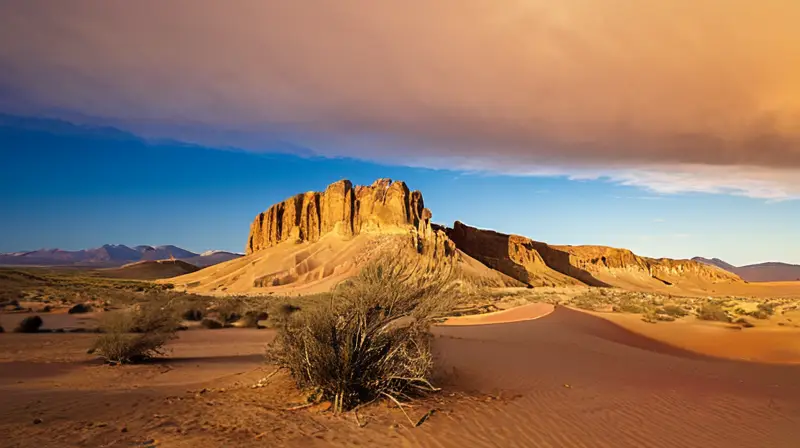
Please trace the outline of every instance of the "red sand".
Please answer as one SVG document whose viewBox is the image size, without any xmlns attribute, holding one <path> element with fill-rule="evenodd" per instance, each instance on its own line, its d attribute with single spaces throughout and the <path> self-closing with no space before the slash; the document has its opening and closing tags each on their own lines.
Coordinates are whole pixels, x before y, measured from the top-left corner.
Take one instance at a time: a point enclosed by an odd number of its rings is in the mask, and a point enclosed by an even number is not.
<svg viewBox="0 0 800 448">
<path fill-rule="evenodd" d="M 554 308 L 553 305 L 544 303 L 533 303 L 492 313 L 453 317 L 439 325 L 450 326 L 479 325 L 509 323 L 532 320 L 545 316 L 552 312 Z"/>
<path fill-rule="evenodd" d="M 380 407 L 360 413 L 367 426 L 359 428 L 352 413 L 341 417 L 282 411 L 274 397 L 290 389 L 288 379 L 276 376 L 277 389 L 252 389 L 248 386 L 272 369 L 262 366 L 263 345 L 274 336 L 270 331 L 229 330 L 184 332 L 174 346 L 173 358 L 161 364 L 115 368 L 96 365 L 84 351 L 91 335 L 0 335 L 0 395 L 0 433 L 8 434 L 1 446 L 126 446 L 139 440 L 156 439 L 164 446 L 388 446 L 471 447 L 475 446 L 610 447 L 795 447 L 800 439 L 800 366 L 760 364 L 716 359 L 682 350 L 636 334 L 597 317 L 560 307 L 540 319 L 507 324 L 435 327 L 434 348 L 437 361 L 436 383 L 444 387 L 442 394 L 419 402 L 407 411 L 416 419 L 433 407 L 440 410 L 419 428 L 411 429 L 400 412 L 380 413 Z M 205 387 L 226 387 L 227 392 L 187 393 Z M 482 398 L 449 398 L 453 392 Z M 62 362 L 45 364 L 57 352 Z M 30 421 L 40 415 L 45 422 L 35 426 Z M 124 435 L 118 428 L 124 424 L 130 429 Z"/>
</svg>

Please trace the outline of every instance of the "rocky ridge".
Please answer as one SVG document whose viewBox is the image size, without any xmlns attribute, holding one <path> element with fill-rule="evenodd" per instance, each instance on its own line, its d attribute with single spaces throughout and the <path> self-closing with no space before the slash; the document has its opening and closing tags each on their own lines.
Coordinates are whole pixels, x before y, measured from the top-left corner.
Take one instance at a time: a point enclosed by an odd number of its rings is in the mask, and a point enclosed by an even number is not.
<svg viewBox="0 0 800 448">
<path fill-rule="evenodd" d="M 346 179 L 330 184 L 323 192 L 307 192 L 273 205 L 255 218 L 251 225 L 246 250 L 248 255 L 288 242 L 298 243 L 302 242 L 315 243 L 330 233 L 336 233 L 346 238 L 366 234 L 395 235 L 410 238 L 411 244 L 419 254 L 429 255 L 431 259 L 463 260 L 474 259 L 482 265 L 529 286 L 568 286 L 572 285 L 619 286 L 628 281 L 662 286 L 685 282 L 703 284 L 742 281 L 736 274 L 692 260 L 657 259 L 638 256 L 629 250 L 600 246 L 556 246 L 521 236 L 474 228 L 457 221 L 449 228 L 431 223 L 431 211 L 425 207 L 420 191 L 411 191 L 404 182 L 379 179 L 369 186 L 355 186 Z M 288 269 L 285 278 L 299 278 L 308 268 L 301 266 Z"/>
<path fill-rule="evenodd" d="M 489 266 L 519 280 L 534 286 L 583 283 L 592 286 L 609 286 L 607 282 L 596 277 L 606 274 L 613 276 L 628 274 L 655 280 L 668 285 L 682 278 L 690 278 L 710 283 L 742 281 L 736 274 L 690 260 L 656 259 L 638 256 L 629 250 L 600 246 L 556 246 L 532 240 L 523 236 L 502 234 L 494 231 L 474 228 L 457 221 L 452 229 L 445 230 L 458 249 Z"/>
</svg>

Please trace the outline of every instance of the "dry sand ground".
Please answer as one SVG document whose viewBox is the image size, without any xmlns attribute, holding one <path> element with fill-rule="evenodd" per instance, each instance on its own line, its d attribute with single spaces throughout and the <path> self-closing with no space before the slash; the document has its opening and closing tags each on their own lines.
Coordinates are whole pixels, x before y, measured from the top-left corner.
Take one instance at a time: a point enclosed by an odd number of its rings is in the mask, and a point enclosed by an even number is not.
<svg viewBox="0 0 800 448">
<path fill-rule="evenodd" d="M 539 305 L 490 316 L 462 318 L 470 321 L 542 317 L 534 320 L 489 325 L 443 326 L 434 329 L 438 382 L 445 392 L 416 403 L 409 411 L 416 419 L 434 407 L 438 412 L 414 430 L 399 411 L 378 404 L 359 411 L 360 429 L 352 413 L 338 417 L 308 409 L 284 411 L 301 401 L 284 372 L 273 376 L 262 389 L 251 386 L 274 370 L 263 364 L 263 347 L 275 334 L 267 330 L 182 331 L 169 360 L 147 365 L 119 367 L 102 366 L 85 353 L 93 335 L 77 334 L 0 334 L 0 445 L 9 447 L 60 446 L 187 446 L 426 446 L 665 447 L 686 446 L 719 447 L 795 447 L 800 439 L 800 365 L 765 364 L 721 359 L 691 352 L 629 331 L 605 319 L 565 308 Z M 673 324 L 646 327 L 668 329 Z M 730 342 L 719 338 L 721 347 Z"/>
</svg>

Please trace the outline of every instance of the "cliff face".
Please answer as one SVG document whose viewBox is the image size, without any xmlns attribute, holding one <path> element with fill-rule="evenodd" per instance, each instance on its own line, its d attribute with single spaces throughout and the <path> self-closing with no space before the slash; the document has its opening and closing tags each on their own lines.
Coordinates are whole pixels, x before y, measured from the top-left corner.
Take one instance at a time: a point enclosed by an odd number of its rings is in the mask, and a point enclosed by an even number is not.
<svg viewBox="0 0 800 448">
<path fill-rule="evenodd" d="M 516 279 L 535 286 L 542 284 L 567 284 L 580 282 L 592 286 L 609 286 L 595 276 L 627 274 L 650 278 L 668 284 L 677 279 L 694 279 L 706 282 L 725 282 L 742 281 L 734 274 L 690 260 L 655 259 L 638 256 L 629 250 L 598 246 L 553 246 L 516 235 L 507 235 L 492 231 L 479 229 L 456 222 L 453 229 L 448 229 L 448 234 L 458 249 L 486 264 Z"/>
<path fill-rule="evenodd" d="M 356 235 L 363 232 L 380 231 L 394 231 L 400 229 L 415 229 L 434 240 L 425 243 L 444 250 L 445 242 L 436 243 L 437 232 L 430 227 L 430 212 L 425 207 L 420 191 L 410 191 L 405 182 L 393 182 L 388 179 L 379 179 L 369 186 L 353 186 L 349 180 L 342 180 L 329 185 L 324 192 L 310 192 L 299 194 L 273 206 L 257 216 L 251 225 L 246 250 L 247 254 L 270 247 L 285 241 L 316 241 L 328 232 L 335 231 L 345 235 Z"/>
<path fill-rule="evenodd" d="M 456 221 L 452 229 L 447 229 L 447 233 L 450 238 L 460 250 L 488 266 L 526 284 L 534 286 L 557 286 L 575 284 L 579 283 L 575 279 L 556 271 L 549 267 L 535 246 L 538 243 L 522 236 L 504 234 L 488 230 L 483 230 L 468 226 Z"/>
</svg>

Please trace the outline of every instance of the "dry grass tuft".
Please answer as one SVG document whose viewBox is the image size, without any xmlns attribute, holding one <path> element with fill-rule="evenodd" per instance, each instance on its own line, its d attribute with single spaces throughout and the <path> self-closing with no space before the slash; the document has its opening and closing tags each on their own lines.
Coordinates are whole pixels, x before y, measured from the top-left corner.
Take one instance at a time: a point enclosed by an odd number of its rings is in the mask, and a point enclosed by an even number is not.
<svg viewBox="0 0 800 448">
<path fill-rule="evenodd" d="M 162 306 L 155 303 L 140 306 L 130 310 L 104 314 L 100 327 L 103 332 L 95 341 L 91 351 L 110 363 L 136 363 L 165 354 L 163 347 L 170 340 L 175 338 L 175 334 L 181 323 L 178 314 L 169 304 Z"/>
<path fill-rule="evenodd" d="M 731 322 L 731 318 L 727 313 L 720 305 L 709 303 L 710 304 L 705 304 L 699 309 L 698 314 L 699 319 L 708 321 Z"/>
<path fill-rule="evenodd" d="M 211 318 L 204 318 L 201 322 L 201 326 L 207 329 L 212 329 L 210 330 L 224 328 L 224 324 L 215 319 Z"/>
<path fill-rule="evenodd" d="M 288 368 L 300 387 L 317 391 L 316 398 L 330 400 L 336 413 L 360 404 L 384 397 L 397 403 L 421 393 L 438 390 L 428 380 L 433 365 L 428 329 L 434 319 L 452 309 L 456 301 L 453 270 L 442 266 L 411 266 L 402 262 L 402 257 L 385 257 L 368 265 L 357 277 L 342 284 L 332 292 L 328 305 L 314 310 L 294 313 L 280 329 L 275 343 L 268 351 L 268 357 L 279 365 Z"/>
</svg>

